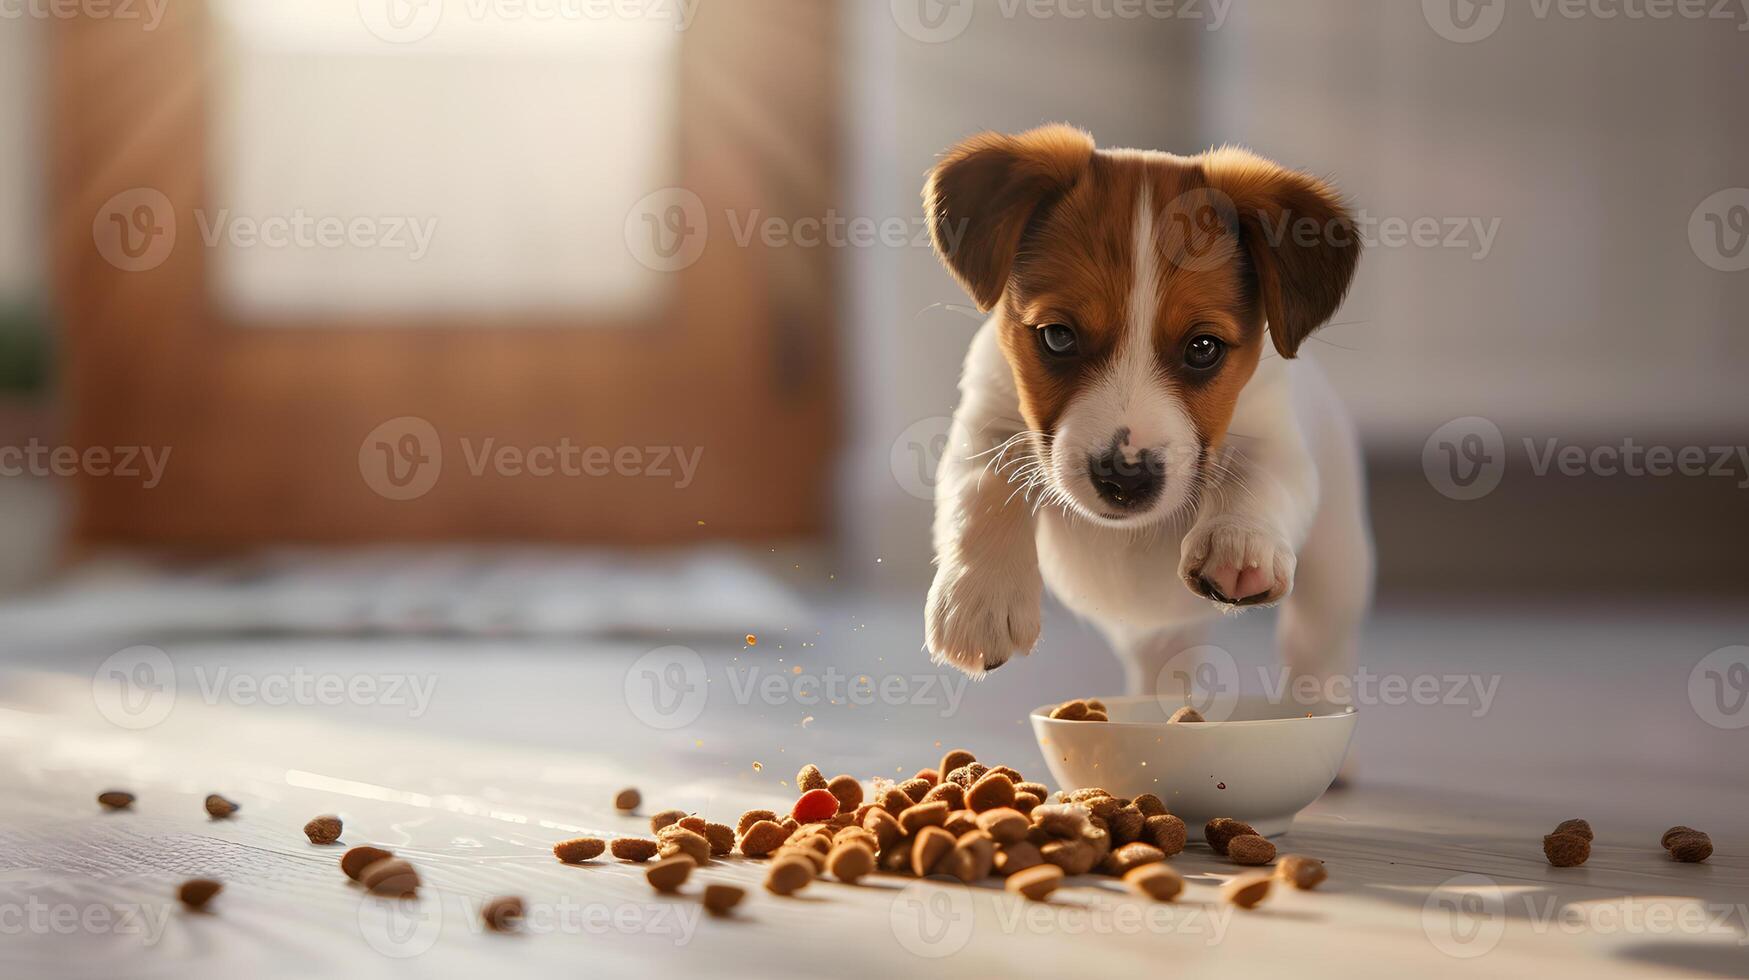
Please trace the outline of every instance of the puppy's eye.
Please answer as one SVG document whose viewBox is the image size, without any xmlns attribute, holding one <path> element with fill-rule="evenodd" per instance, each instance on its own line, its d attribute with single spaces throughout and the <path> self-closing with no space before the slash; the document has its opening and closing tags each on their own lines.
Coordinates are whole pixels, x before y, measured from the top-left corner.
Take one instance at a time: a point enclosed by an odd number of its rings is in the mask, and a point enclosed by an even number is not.
<svg viewBox="0 0 1749 980">
<path fill-rule="evenodd" d="M 1040 342 L 1048 354 L 1059 357 L 1066 357 L 1075 354 L 1078 346 L 1076 333 L 1071 327 L 1061 324 L 1049 324 L 1039 329 Z"/>
<path fill-rule="evenodd" d="M 1226 344 L 1217 338 L 1209 335 L 1201 335 L 1191 340 L 1187 346 L 1185 356 L 1185 364 L 1194 370 L 1210 370 L 1221 362 L 1227 349 Z"/>
</svg>

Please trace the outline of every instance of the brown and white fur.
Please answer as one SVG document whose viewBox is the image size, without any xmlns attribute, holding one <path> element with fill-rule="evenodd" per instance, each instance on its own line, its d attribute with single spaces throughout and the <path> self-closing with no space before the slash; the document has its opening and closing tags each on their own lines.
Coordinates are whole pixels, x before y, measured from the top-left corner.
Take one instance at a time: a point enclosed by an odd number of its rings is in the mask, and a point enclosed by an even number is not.
<svg viewBox="0 0 1749 980">
<path fill-rule="evenodd" d="M 976 675 L 1032 650 L 1040 634 L 1041 585 L 1105 632 L 1124 660 L 1131 693 L 1160 693 L 1162 666 L 1203 641 L 1207 625 L 1224 610 L 1284 602 L 1278 640 L 1291 673 L 1321 677 L 1352 670 L 1358 627 L 1371 598 L 1372 556 L 1359 454 L 1351 424 L 1322 373 L 1298 356 L 1303 342 L 1338 308 L 1355 270 L 1361 246 L 1348 209 L 1325 183 L 1232 148 L 1190 157 L 1130 150 L 1097 150 L 1089 135 L 1064 125 L 1015 135 L 979 135 L 950 150 L 929 176 L 924 199 L 942 261 L 989 317 L 973 339 L 938 484 L 934 534 L 938 568 L 926 609 L 926 644 L 933 657 Z M 1068 326 L 1076 342 L 1069 357 L 1047 350 L 1041 329 Z M 1186 364 L 1192 342 L 1199 353 L 1223 349 L 1218 365 L 1201 371 Z"/>
</svg>

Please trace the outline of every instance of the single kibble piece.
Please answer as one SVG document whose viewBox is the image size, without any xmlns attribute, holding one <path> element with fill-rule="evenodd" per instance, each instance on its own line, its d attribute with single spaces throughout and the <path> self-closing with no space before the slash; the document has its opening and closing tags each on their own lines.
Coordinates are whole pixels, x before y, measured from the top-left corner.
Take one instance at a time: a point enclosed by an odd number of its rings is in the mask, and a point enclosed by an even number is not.
<svg viewBox="0 0 1749 980">
<path fill-rule="evenodd" d="M 685 855 L 676 855 L 662 860 L 652 865 L 645 871 L 646 879 L 653 889 L 661 893 L 672 893 L 677 891 L 685 882 L 696 864 L 691 858 Z"/>
<path fill-rule="evenodd" d="M 678 827 L 703 836 L 709 823 L 702 816 L 690 815 L 670 826 Z M 660 831 L 657 836 L 660 837 Z"/>
<path fill-rule="evenodd" d="M 1018 811 L 1011 808 L 998 808 L 985 811 L 977 815 L 976 822 L 978 827 L 989 833 L 993 840 L 999 844 L 1008 844 L 1024 840 L 1031 825 L 1027 817 Z"/>
<path fill-rule="evenodd" d="M 641 793 L 635 788 L 626 788 L 618 792 L 615 797 L 614 804 L 615 808 L 622 812 L 628 812 L 635 811 L 642 803 Z"/>
<path fill-rule="evenodd" d="M 1275 872 L 1277 877 L 1302 890 L 1311 890 L 1327 879 L 1327 871 L 1322 861 L 1301 855 L 1284 855 L 1278 863 Z"/>
<path fill-rule="evenodd" d="M 975 812 L 983 812 L 994 809 L 1011 807 L 1014 801 L 1015 793 L 1013 781 L 1005 774 L 990 772 L 983 776 L 965 792 L 965 806 Z"/>
<path fill-rule="evenodd" d="M 1021 895 L 1029 900 L 1040 901 L 1047 897 L 1059 887 L 1065 876 L 1063 869 L 1050 864 L 1040 864 L 1013 873 L 1008 876 L 1004 886 L 1006 890 Z"/>
<path fill-rule="evenodd" d="M 522 898 L 511 896 L 493 898 L 481 908 L 482 921 L 487 929 L 496 932 L 507 932 L 514 931 L 524 917 L 525 907 Z"/>
<path fill-rule="evenodd" d="M 720 883 L 706 884 L 702 898 L 702 903 L 707 912 L 717 916 L 725 915 L 738 905 L 745 895 L 745 890 L 738 886 Z"/>
<path fill-rule="evenodd" d="M 819 768 L 813 764 L 808 764 L 801 767 L 796 777 L 796 789 L 803 793 L 818 789 L 823 790 L 828 788 L 829 783 Z"/>
<path fill-rule="evenodd" d="M 1041 783 L 1033 781 L 1020 781 L 1015 783 L 1017 793 L 1023 792 L 1032 794 L 1042 802 L 1050 796 L 1048 788 Z"/>
<path fill-rule="evenodd" d="M 1246 823 L 1231 818 L 1219 817 L 1208 822 L 1205 826 L 1205 840 L 1215 853 L 1226 857 L 1228 843 L 1232 838 L 1245 835 L 1256 835 L 1256 831 Z"/>
<path fill-rule="evenodd" d="M 919 803 L 946 802 L 952 811 L 962 809 L 966 806 L 966 790 L 957 783 L 945 782 L 931 788 Z"/>
<path fill-rule="evenodd" d="M 1227 844 L 1227 856 L 1236 864 L 1257 866 L 1269 864 L 1276 857 L 1276 847 L 1261 835 L 1247 834 L 1234 837 Z"/>
<path fill-rule="evenodd" d="M 178 898 L 184 906 L 195 911 L 203 911 L 213 897 L 223 890 L 222 882 L 210 879 L 195 879 L 184 882 L 178 889 Z"/>
<path fill-rule="evenodd" d="M 921 801 L 937 787 L 925 779 L 917 777 L 898 784 L 897 789 L 908 797 L 913 803 Z"/>
<path fill-rule="evenodd" d="M 1061 704 L 1051 711 L 1050 717 L 1054 719 L 1074 721 L 1084 719 L 1089 710 L 1087 703 L 1081 700 L 1072 700 Z"/>
<path fill-rule="evenodd" d="M 1134 798 L 1131 804 L 1141 811 L 1145 818 L 1170 814 L 1169 810 L 1161 799 L 1154 794 L 1144 793 Z"/>
<path fill-rule="evenodd" d="M 1713 845 L 1708 835 L 1698 831 L 1690 831 L 1670 836 L 1667 850 L 1673 860 L 1682 863 L 1700 863 L 1708 859 L 1713 854 Z"/>
<path fill-rule="evenodd" d="M 715 823 L 706 823 L 704 834 L 709 843 L 711 856 L 716 857 L 726 856 L 733 851 L 736 841 L 736 834 L 734 830 L 725 824 Z"/>
<path fill-rule="evenodd" d="M 704 836 L 686 828 L 676 826 L 665 829 L 658 837 L 658 852 L 662 858 L 670 858 L 678 854 L 682 854 L 690 858 L 695 864 L 702 865 L 709 863 L 712 849 L 709 840 Z"/>
<path fill-rule="evenodd" d="M 791 815 L 800 823 L 804 824 L 827 820 L 838 812 L 839 800 L 823 785 L 803 793 L 794 806 Z"/>
<path fill-rule="evenodd" d="M 1121 844 L 1128 843 L 1139 839 L 1144 829 L 1146 818 L 1140 808 L 1132 804 L 1116 808 L 1107 819 L 1108 827 L 1115 842 Z"/>
<path fill-rule="evenodd" d="M 940 778 L 944 779 L 955 770 L 971 764 L 976 761 L 974 754 L 964 749 L 955 749 L 945 753 L 939 765 L 938 771 Z"/>
<path fill-rule="evenodd" d="M 1141 839 L 1158 848 L 1169 857 L 1179 854 L 1185 849 L 1189 829 L 1179 817 L 1169 814 L 1145 817 Z"/>
<path fill-rule="evenodd" d="M 1187 705 L 1178 709 L 1169 717 L 1168 722 L 1177 724 L 1206 722 L 1206 718 L 1193 707 Z"/>
<path fill-rule="evenodd" d="M 1594 841 L 1594 835 L 1591 825 L 1585 819 L 1575 819 L 1563 820 L 1554 830 L 1554 834 L 1575 834 L 1582 837 L 1588 841 Z"/>
<path fill-rule="evenodd" d="M 415 894 L 420 884 L 420 878 L 411 864 L 399 858 L 386 858 L 370 865 L 361 872 L 360 881 L 374 894 L 395 897 L 407 897 Z"/>
<path fill-rule="evenodd" d="M 743 854 L 749 857 L 763 857 L 770 854 L 785 843 L 790 834 L 779 824 L 770 820 L 758 820 L 740 836 L 739 846 Z"/>
<path fill-rule="evenodd" d="M 937 866 L 952 850 L 955 844 L 955 838 L 950 833 L 938 826 L 924 827 L 915 837 L 911 853 L 911 869 L 913 874 L 919 877 L 925 877 L 933 873 Z"/>
<path fill-rule="evenodd" d="M 1014 809 L 1023 814 L 1028 814 L 1042 802 L 1043 797 L 1029 792 L 1017 791 L 1015 795 Z"/>
<path fill-rule="evenodd" d="M 755 824 L 761 821 L 775 821 L 779 818 L 774 811 L 762 809 L 748 810 L 742 814 L 735 829 L 735 833 L 737 837 L 744 835 Z"/>
<path fill-rule="evenodd" d="M 614 839 L 608 847 L 615 858 L 628 862 L 639 863 L 649 860 L 657 855 L 659 848 L 657 842 L 645 838 L 624 837 Z"/>
<path fill-rule="evenodd" d="M 1102 857 L 1097 849 L 1085 839 L 1052 841 L 1041 848 L 1041 854 L 1046 862 L 1062 869 L 1065 873 L 1076 875 L 1089 873 Z"/>
<path fill-rule="evenodd" d="M 830 780 L 825 787 L 839 802 L 838 813 L 847 813 L 855 811 L 862 803 L 864 796 L 863 788 L 858 780 L 848 775 L 840 775 Z"/>
<path fill-rule="evenodd" d="M 852 884 L 873 871 L 875 864 L 875 853 L 864 843 L 847 841 L 834 847 L 827 858 L 826 870 L 841 881 Z"/>
<path fill-rule="evenodd" d="M 1089 827 L 1088 810 L 1080 804 L 1046 804 L 1035 807 L 1031 815 L 1034 825 L 1050 837 L 1061 838 L 1077 838 L 1084 834 Z"/>
<path fill-rule="evenodd" d="M 1182 892 L 1184 885 L 1183 877 L 1164 862 L 1154 862 L 1135 867 L 1123 875 L 1124 884 L 1136 894 L 1161 902 L 1171 901 Z"/>
<path fill-rule="evenodd" d="M 956 841 L 955 848 L 942 863 L 941 869 L 968 884 L 974 883 L 988 877 L 993 869 L 995 854 L 995 842 L 981 830 L 974 830 L 963 835 Z"/>
<path fill-rule="evenodd" d="M 339 840 L 343 827 L 340 817 L 329 815 L 324 815 L 312 819 L 304 826 L 303 831 L 312 844 L 323 845 L 332 844 Z"/>
<path fill-rule="evenodd" d="M 565 841 L 555 844 L 553 848 L 554 855 L 560 862 L 568 864 L 577 864 L 600 856 L 607 848 L 607 843 L 600 838 L 584 837 Z"/>
<path fill-rule="evenodd" d="M 1680 825 L 1669 828 L 1662 836 L 1659 845 L 1669 850 L 1672 838 L 1679 834 L 1694 833 L 1699 833 L 1692 828 L 1685 826 Z"/>
<path fill-rule="evenodd" d="M 213 794 L 206 797 L 205 802 L 205 810 L 213 819 L 221 819 L 228 818 L 240 809 L 240 805 L 217 794 Z"/>
<path fill-rule="evenodd" d="M 1098 711 L 1108 711 L 1106 704 L 1102 700 L 1095 698 L 1090 698 L 1085 700 L 1089 710 Z"/>
<path fill-rule="evenodd" d="M 898 816 L 898 822 L 906 834 L 914 835 L 926 827 L 940 828 L 945 824 L 950 812 L 946 803 L 938 801 L 934 803 L 920 804 L 910 807 Z"/>
<path fill-rule="evenodd" d="M 1267 875 L 1253 874 L 1234 878 L 1221 887 L 1221 899 L 1241 908 L 1248 909 L 1254 908 L 1268 896 L 1273 878 Z"/>
<path fill-rule="evenodd" d="M 958 784 L 968 790 L 989 772 L 989 768 L 981 763 L 971 762 L 944 775 L 944 779 Z"/>
<path fill-rule="evenodd" d="M 1109 722 L 1109 717 L 1105 711 L 1089 710 L 1085 716 L 1080 720 L 1086 722 Z"/>
<path fill-rule="evenodd" d="M 918 771 L 913 778 L 923 780 L 932 786 L 938 785 L 942 780 L 942 773 L 935 769 L 926 768 Z"/>
<path fill-rule="evenodd" d="M 689 815 L 684 810 L 670 809 L 656 813 L 651 817 L 650 824 L 652 833 L 657 833 L 669 826 L 674 825 Z"/>
<path fill-rule="evenodd" d="M 868 812 L 863 821 L 862 826 L 876 837 L 879 849 L 884 851 L 894 841 L 904 835 L 904 830 L 894 815 L 883 809 L 873 809 Z"/>
<path fill-rule="evenodd" d="M 135 800 L 135 796 L 127 791 L 112 790 L 98 794 L 97 799 L 101 806 L 111 810 L 119 810 L 129 808 Z"/>
<path fill-rule="evenodd" d="M 367 845 L 354 847 L 346 851 L 340 860 L 340 866 L 348 878 L 358 882 L 364 869 L 372 864 L 393 856 L 392 852 L 382 848 Z"/>
<path fill-rule="evenodd" d="M 1548 861 L 1552 866 L 1561 868 L 1574 867 L 1584 864 L 1589 859 L 1591 841 L 1577 834 L 1566 833 L 1547 834 L 1543 839 L 1543 850 Z"/>
<path fill-rule="evenodd" d="M 1145 865 L 1165 861 L 1165 855 L 1158 849 L 1144 843 L 1131 843 L 1122 846 L 1111 852 L 1106 859 L 1109 873 L 1122 877 L 1134 869 Z"/>
<path fill-rule="evenodd" d="M 999 773 L 1008 777 L 1010 781 L 1016 784 L 1017 790 L 1019 784 L 1025 780 L 1020 772 L 1009 766 L 1003 765 L 992 766 L 988 771 L 990 773 Z"/>
<path fill-rule="evenodd" d="M 784 856 L 773 862 L 769 868 L 764 886 L 775 894 L 787 896 L 799 891 L 811 882 L 816 872 L 813 864 L 804 858 L 792 856 Z"/>
<path fill-rule="evenodd" d="M 997 874 L 1008 876 L 1044 863 L 1044 859 L 1037 846 L 1026 841 L 1000 846 L 994 858 L 993 869 Z"/>
</svg>

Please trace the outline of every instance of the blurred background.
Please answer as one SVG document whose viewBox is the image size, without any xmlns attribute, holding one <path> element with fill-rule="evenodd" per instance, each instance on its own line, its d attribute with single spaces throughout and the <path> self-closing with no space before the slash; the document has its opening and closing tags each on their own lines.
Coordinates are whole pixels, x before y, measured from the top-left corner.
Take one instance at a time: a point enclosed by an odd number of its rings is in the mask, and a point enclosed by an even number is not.
<svg viewBox="0 0 1749 980">
<path fill-rule="evenodd" d="M 623 4 L 333 0 L 141 0 L 134 4 L 16 4 L 0 20 L 0 440 L 0 562 L 13 629 L 101 625 L 131 642 L 185 630 L 436 635 L 740 634 L 808 626 L 901 664 L 918 662 L 933 482 L 963 352 L 979 321 L 926 244 L 918 190 L 937 153 L 970 134 L 1066 120 L 1104 144 L 1192 152 L 1230 142 L 1332 178 L 1361 210 L 1370 245 L 1351 299 L 1312 349 L 1349 401 L 1365 438 L 1379 547 L 1381 606 L 1398 637 L 1461 635 L 1504 609 L 1619 638 L 1611 614 L 1717 625 L 1716 636 L 1631 643 L 1619 660 L 1694 659 L 1743 633 L 1749 366 L 1749 132 L 1739 123 L 1749 72 L 1742 10 L 1385 0 L 644 0 Z M 1065 656 L 1007 688 L 1015 705 L 1077 674 Z M 1044 649 L 1098 643 L 1054 613 Z M 1095 649 L 1090 676 L 1110 689 L 1117 667 Z"/>
</svg>

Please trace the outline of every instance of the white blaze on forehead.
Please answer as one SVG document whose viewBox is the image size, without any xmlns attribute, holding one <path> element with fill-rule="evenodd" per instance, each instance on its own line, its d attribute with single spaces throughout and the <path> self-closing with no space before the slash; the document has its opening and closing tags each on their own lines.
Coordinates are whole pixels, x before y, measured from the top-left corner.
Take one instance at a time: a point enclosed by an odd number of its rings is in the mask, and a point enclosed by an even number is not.
<svg viewBox="0 0 1749 980">
<path fill-rule="evenodd" d="M 1111 365 L 1089 396 L 1089 436 L 1102 448 L 1128 429 L 1128 442 L 1123 447 L 1126 458 L 1133 461 L 1142 450 L 1180 449 L 1195 442 L 1194 430 L 1170 379 L 1161 371 L 1155 341 L 1160 292 L 1159 245 L 1157 241 L 1151 197 L 1145 184 L 1139 193 L 1132 231 L 1132 276 L 1119 348 Z"/>
<path fill-rule="evenodd" d="M 1096 498 L 1086 470 L 1086 460 L 1104 453 L 1117 440 L 1127 462 L 1136 463 L 1141 453 L 1149 450 L 1165 461 L 1166 489 L 1152 510 L 1153 515 L 1173 512 L 1188 499 L 1200 450 L 1197 432 L 1172 382 L 1161 369 L 1154 338 L 1160 298 L 1159 251 L 1150 196 L 1145 185 L 1139 193 L 1132 237 L 1132 277 L 1119 344 L 1109 367 L 1071 402 L 1058 425 L 1055 446 L 1068 452 L 1052 452 L 1053 476 L 1067 497 L 1078 502 L 1084 511 L 1097 514 L 1104 509 Z M 1147 520 L 1149 515 L 1136 515 L 1137 520 Z"/>
</svg>

